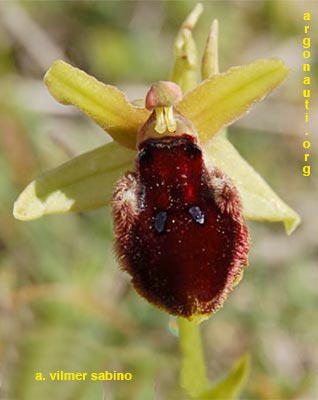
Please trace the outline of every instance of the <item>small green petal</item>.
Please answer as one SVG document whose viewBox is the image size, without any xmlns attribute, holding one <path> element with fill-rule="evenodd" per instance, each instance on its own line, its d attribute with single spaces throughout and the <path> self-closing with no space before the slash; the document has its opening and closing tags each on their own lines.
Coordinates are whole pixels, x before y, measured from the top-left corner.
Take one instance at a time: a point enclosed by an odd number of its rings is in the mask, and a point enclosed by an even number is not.
<svg viewBox="0 0 318 400">
<path fill-rule="evenodd" d="M 287 233 L 291 234 L 300 223 L 300 216 L 278 197 L 264 180 L 240 155 L 237 151 L 227 139 L 221 136 L 218 136 L 205 143 L 204 148 L 207 161 L 211 166 L 215 166 L 219 168 L 231 178 L 236 186 L 241 196 L 243 205 L 243 211 L 246 218 L 253 220 L 279 222 L 283 222 Z"/>
<path fill-rule="evenodd" d="M 248 377 L 250 368 L 250 359 L 247 354 L 240 359 L 236 363 L 230 373 L 224 379 L 204 393 L 201 394 L 200 399 L 219 399 L 234 400 L 238 398 L 243 389 Z"/>
<path fill-rule="evenodd" d="M 59 60 L 53 63 L 45 76 L 45 83 L 53 97 L 62 104 L 73 105 L 79 109 L 93 120 L 112 136 L 115 141 L 128 148 L 135 149 L 136 145 L 136 137 L 139 127 L 143 125 L 150 113 L 146 109 L 133 106 L 127 99 L 124 93 L 115 87 L 110 85 L 105 85 L 79 69 Z"/>
<path fill-rule="evenodd" d="M 210 30 L 205 49 L 203 54 L 201 66 L 201 72 L 202 80 L 209 78 L 216 74 L 219 74 L 218 50 L 218 20 L 214 19 Z"/>
<path fill-rule="evenodd" d="M 36 219 L 48 214 L 64 213 L 68 212 L 89 210 L 104 206 L 109 205 L 113 189 L 116 182 L 126 171 L 134 169 L 134 162 L 136 155 L 135 151 L 128 150 L 113 142 L 74 158 L 68 162 L 42 175 L 28 185 L 20 195 L 14 205 L 14 218 L 26 221 Z"/>
<path fill-rule="evenodd" d="M 183 23 L 177 35 L 174 46 L 174 50 L 175 62 L 172 69 L 170 80 L 179 85 L 184 93 L 194 88 L 197 84 L 198 65 L 196 45 L 192 33 L 192 31 L 203 10 L 202 4 L 198 3 Z"/>
<path fill-rule="evenodd" d="M 222 129 L 235 121 L 244 115 L 250 108 L 254 102 L 262 100 L 264 96 L 281 83 L 286 77 L 289 71 L 283 62 L 277 59 L 260 59 L 250 64 L 229 69 L 227 72 L 216 75 L 204 81 L 192 91 L 185 95 L 177 107 L 181 113 L 189 119 L 195 126 L 202 142 L 211 138 Z"/>
</svg>

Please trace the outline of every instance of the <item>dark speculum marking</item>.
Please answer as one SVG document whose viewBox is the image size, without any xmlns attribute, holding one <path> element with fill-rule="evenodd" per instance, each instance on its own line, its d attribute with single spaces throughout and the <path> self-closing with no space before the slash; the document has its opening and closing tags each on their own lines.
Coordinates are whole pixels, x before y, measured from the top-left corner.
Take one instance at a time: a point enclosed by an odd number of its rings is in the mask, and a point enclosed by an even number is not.
<svg viewBox="0 0 318 400">
<path fill-rule="evenodd" d="M 143 148 L 139 151 L 138 158 L 139 162 L 144 163 L 150 162 L 152 157 L 151 158 L 151 153 L 150 151 Z"/>
<path fill-rule="evenodd" d="M 201 225 L 204 224 L 205 217 L 204 214 L 201 209 L 197 206 L 192 206 L 189 210 L 190 215 L 192 216 L 196 223 L 201 224 Z"/>
<path fill-rule="evenodd" d="M 200 157 L 202 153 L 201 149 L 200 148 L 196 143 L 190 143 L 192 142 L 188 143 L 187 144 L 187 151 L 188 155 L 192 158 L 193 157 Z"/>
<path fill-rule="evenodd" d="M 161 233 L 164 231 L 165 225 L 167 218 L 167 212 L 165 211 L 160 211 L 156 214 L 154 222 L 154 226 L 155 230 L 159 233 Z"/>
</svg>

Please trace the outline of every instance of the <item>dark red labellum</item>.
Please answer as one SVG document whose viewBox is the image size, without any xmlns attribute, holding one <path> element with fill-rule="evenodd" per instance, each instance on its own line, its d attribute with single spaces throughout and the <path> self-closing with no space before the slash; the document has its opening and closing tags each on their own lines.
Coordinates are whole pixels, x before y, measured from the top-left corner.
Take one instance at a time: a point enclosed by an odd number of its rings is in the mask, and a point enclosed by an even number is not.
<svg viewBox="0 0 318 400">
<path fill-rule="evenodd" d="M 160 139 L 147 139 L 140 144 L 135 173 L 129 173 L 119 181 L 113 197 L 113 211 L 116 248 L 123 268 L 131 275 L 133 284 L 137 291 L 149 301 L 173 314 L 189 318 L 195 315 L 209 315 L 220 307 L 247 264 L 247 257 L 249 246 L 248 230 L 242 215 L 241 203 L 236 189 L 228 178 L 219 169 L 206 167 L 201 149 L 192 135 L 184 134 L 176 137 L 167 136 Z"/>
</svg>

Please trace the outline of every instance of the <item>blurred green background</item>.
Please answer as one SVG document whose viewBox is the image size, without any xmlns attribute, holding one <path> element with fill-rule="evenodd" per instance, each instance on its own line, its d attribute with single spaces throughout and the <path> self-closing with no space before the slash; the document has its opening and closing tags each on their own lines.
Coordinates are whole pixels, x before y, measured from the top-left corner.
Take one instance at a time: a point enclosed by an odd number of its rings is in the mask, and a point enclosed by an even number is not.
<svg viewBox="0 0 318 400">
<path fill-rule="evenodd" d="M 109 140 L 103 131 L 74 109 L 59 105 L 50 97 L 42 81 L 44 73 L 55 59 L 62 58 L 104 81 L 116 85 L 127 92 L 130 99 L 143 98 L 151 82 L 168 78 L 172 63 L 173 42 L 179 26 L 196 2 L 189 1 L 0 1 L 0 337 L 0 399 L 35 400 L 94 400 L 109 399 L 182 399 L 176 390 L 180 356 L 175 331 L 176 321 L 142 300 L 130 286 L 128 277 L 119 270 L 112 248 L 112 231 L 109 209 L 101 209 L 90 213 L 48 217 L 29 223 L 15 221 L 12 216 L 12 205 L 18 194 L 30 180 L 44 171 Z M 318 273 L 314 266 L 317 261 L 317 168 L 313 161 L 312 177 L 302 177 L 303 154 L 302 143 L 305 130 L 302 91 L 302 63 L 303 11 L 311 11 L 315 20 L 318 9 L 316 1 L 203 1 L 205 10 L 194 33 L 201 54 L 212 19 L 218 17 L 220 25 L 220 71 L 258 58 L 277 56 L 285 60 L 292 72 L 288 81 L 264 102 L 255 106 L 250 114 L 229 128 L 229 137 L 245 157 L 264 177 L 284 200 L 300 213 L 303 223 L 292 236 L 287 237 L 281 224 L 250 223 L 253 244 L 248 269 L 242 282 L 229 297 L 223 309 L 202 325 L 210 379 L 218 379 L 242 353 L 250 352 L 252 356 L 251 375 L 242 399 L 307 400 L 314 398 L 314 372 L 317 367 L 317 291 Z M 102 386 L 94 382 L 34 382 L 34 372 L 51 372 L 56 370 L 93 371 L 102 370 L 132 372 L 133 380 L 129 382 L 110 382 Z M 311 111 L 310 131 L 313 136 L 318 127 L 317 116 Z M 312 109 L 317 106 L 317 95 L 311 98 Z M 313 50 L 313 71 L 318 71 Z M 314 20 L 312 30 L 317 28 Z"/>
</svg>

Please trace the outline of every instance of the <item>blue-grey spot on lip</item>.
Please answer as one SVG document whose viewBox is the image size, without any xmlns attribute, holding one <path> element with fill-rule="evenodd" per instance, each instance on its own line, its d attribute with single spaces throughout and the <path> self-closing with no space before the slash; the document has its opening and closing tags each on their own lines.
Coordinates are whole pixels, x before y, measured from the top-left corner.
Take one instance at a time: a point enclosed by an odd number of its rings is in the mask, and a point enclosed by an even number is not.
<svg viewBox="0 0 318 400">
<path fill-rule="evenodd" d="M 164 231 L 165 225 L 167 218 L 167 212 L 165 211 L 160 211 L 156 214 L 154 222 L 154 226 L 155 230 L 159 233 L 161 233 Z"/>
<path fill-rule="evenodd" d="M 201 209 L 197 206 L 192 206 L 191 208 L 190 206 L 189 212 L 190 214 L 197 223 L 202 225 L 203 223 L 204 225 L 205 218 L 204 214 Z"/>
</svg>

